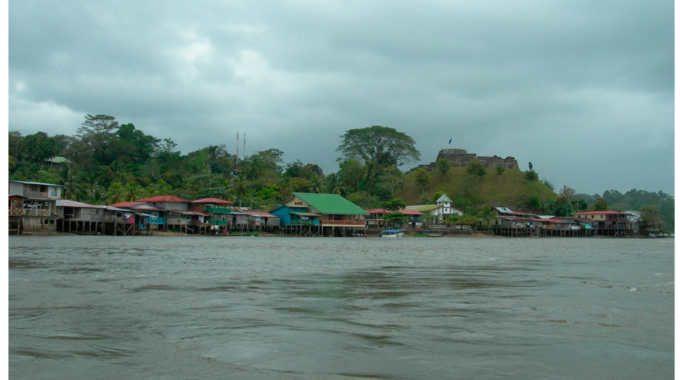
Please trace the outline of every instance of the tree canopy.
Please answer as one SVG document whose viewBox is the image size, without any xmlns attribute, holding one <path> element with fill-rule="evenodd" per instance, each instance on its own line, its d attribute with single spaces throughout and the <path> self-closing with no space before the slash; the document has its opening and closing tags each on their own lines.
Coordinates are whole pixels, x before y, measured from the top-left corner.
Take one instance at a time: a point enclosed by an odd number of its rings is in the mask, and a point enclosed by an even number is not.
<svg viewBox="0 0 680 380">
<path fill-rule="evenodd" d="M 351 129 L 341 136 L 342 140 L 340 146 L 336 149 L 343 154 L 337 161 L 350 160 L 355 160 L 361 162 L 362 164 L 375 163 L 379 170 L 389 166 L 394 166 L 399 167 L 409 162 L 418 161 L 420 158 L 420 153 L 415 147 L 415 141 L 409 136 L 390 127 L 376 126 L 367 128 L 355 129 Z"/>
</svg>

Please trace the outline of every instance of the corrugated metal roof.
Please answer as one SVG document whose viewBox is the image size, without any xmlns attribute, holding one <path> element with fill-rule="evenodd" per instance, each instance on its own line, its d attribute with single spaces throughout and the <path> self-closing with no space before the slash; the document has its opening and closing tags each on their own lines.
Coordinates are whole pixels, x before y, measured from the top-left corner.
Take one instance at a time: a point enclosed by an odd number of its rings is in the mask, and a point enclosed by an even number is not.
<svg viewBox="0 0 680 380">
<path fill-rule="evenodd" d="M 443 202 L 447 202 L 451 203 L 453 201 L 445 194 L 443 194 L 436 202 L 438 203 Z"/>
<path fill-rule="evenodd" d="M 166 196 L 158 196 L 137 200 L 140 202 L 165 202 L 184 203 L 188 203 L 190 202 L 174 196 L 168 195 L 164 195 Z"/>
<path fill-rule="evenodd" d="M 254 216 L 273 218 L 272 217 L 278 218 L 278 217 L 266 211 L 260 210 L 248 210 L 242 212 L 245 214 L 251 215 Z"/>
<path fill-rule="evenodd" d="M 64 186 L 56 184 L 49 183 L 31 182 L 25 181 L 11 180 L 8 182 L 13 182 L 25 184 L 36 185 L 57 186 L 55 187 L 64 187 Z"/>
<path fill-rule="evenodd" d="M 63 199 L 58 199 L 60 200 L 56 200 L 56 206 L 59 207 L 66 207 L 87 208 L 106 208 L 106 206 L 102 205 L 93 205 L 81 202 Z"/>
<path fill-rule="evenodd" d="M 511 214 L 514 212 L 510 209 L 506 207 L 495 207 L 495 209 L 502 213 Z"/>
<path fill-rule="evenodd" d="M 337 194 L 326 194 L 304 193 L 293 193 L 297 196 L 324 214 L 351 215 L 368 215 L 367 212 L 348 200 Z"/>
<path fill-rule="evenodd" d="M 64 157 L 58 156 L 56 156 L 46 160 L 48 162 L 56 163 L 60 164 L 65 163 L 70 163 L 72 162 Z"/>
<path fill-rule="evenodd" d="M 224 204 L 235 204 L 232 202 L 228 201 L 217 198 L 202 198 L 204 199 L 195 200 L 190 203 L 205 203 Z"/>
</svg>

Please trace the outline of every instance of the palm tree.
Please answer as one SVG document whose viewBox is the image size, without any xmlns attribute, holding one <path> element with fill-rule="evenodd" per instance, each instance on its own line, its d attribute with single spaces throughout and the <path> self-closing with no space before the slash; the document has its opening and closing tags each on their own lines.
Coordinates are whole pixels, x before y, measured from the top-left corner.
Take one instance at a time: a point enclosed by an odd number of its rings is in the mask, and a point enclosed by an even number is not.
<svg viewBox="0 0 680 380">
<path fill-rule="evenodd" d="M 221 198 L 224 200 L 230 201 L 234 201 L 234 191 L 232 185 L 229 180 L 225 179 L 222 183 L 220 187 L 221 193 L 222 191 Z"/>
<path fill-rule="evenodd" d="M 291 179 L 288 177 L 283 177 L 283 179 L 277 183 L 279 190 L 279 196 L 282 201 L 284 201 L 288 199 L 292 196 L 292 188 Z"/>
<path fill-rule="evenodd" d="M 326 189 L 329 193 L 334 194 L 342 195 L 343 189 L 343 185 L 342 180 L 337 173 L 333 173 L 326 176 L 325 181 L 325 185 Z"/>
<path fill-rule="evenodd" d="M 255 155 L 250 157 L 243 167 L 244 173 L 248 175 L 251 180 L 254 180 L 259 177 L 264 169 L 264 163 L 262 159 L 257 155 Z"/>
<path fill-rule="evenodd" d="M 125 196 L 124 200 L 131 202 L 136 200 L 139 196 L 140 187 L 139 186 L 136 181 L 130 181 L 125 185 L 124 192 Z"/>
<path fill-rule="evenodd" d="M 321 178 L 317 175 L 313 175 L 311 179 L 310 180 L 310 192 L 315 193 L 321 193 L 323 192 L 322 188 L 323 186 Z"/>
<path fill-rule="evenodd" d="M 83 180 L 83 187 L 84 185 L 83 191 L 86 196 L 86 199 L 90 202 L 99 202 L 101 197 L 102 189 L 98 181 L 98 176 L 94 173 L 85 176 Z"/>
<path fill-rule="evenodd" d="M 423 191 L 419 196 L 419 201 L 420 199 L 421 204 L 423 204 L 427 203 L 428 199 L 428 195 L 427 191 Z"/>
<path fill-rule="evenodd" d="M 124 188 L 120 182 L 113 182 L 109 187 L 106 194 L 107 196 L 107 204 L 113 204 L 121 202 L 124 200 Z"/>
<path fill-rule="evenodd" d="M 240 175 L 233 180 L 233 190 L 235 194 L 239 200 L 239 207 L 242 207 L 242 201 L 244 196 L 248 194 L 249 183 L 247 181 L 243 176 L 244 175 Z"/>
<path fill-rule="evenodd" d="M 490 206 L 486 205 L 479 213 L 479 217 L 486 222 L 487 226 L 489 225 L 491 219 L 494 219 L 494 214 Z"/>
<path fill-rule="evenodd" d="M 81 190 L 81 185 L 79 176 L 77 171 L 69 166 L 64 166 L 60 174 L 60 183 L 64 188 L 64 199 L 77 200 L 79 194 Z"/>
</svg>

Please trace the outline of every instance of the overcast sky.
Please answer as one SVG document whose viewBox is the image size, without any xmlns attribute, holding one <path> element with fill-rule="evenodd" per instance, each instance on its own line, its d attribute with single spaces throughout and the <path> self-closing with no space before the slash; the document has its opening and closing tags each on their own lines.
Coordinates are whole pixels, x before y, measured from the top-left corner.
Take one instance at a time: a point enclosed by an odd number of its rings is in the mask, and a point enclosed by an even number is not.
<svg viewBox="0 0 680 380">
<path fill-rule="evenodd" d="M 402 170 L 434 161 L 440 149 L 457 148 L 483 156 L 514 156 L 525 171 L 530 161 L 540 176 L 553 182 L 557 190 L 566 184 L 581 193 L 636 189 L 674 193 L 674 1 L 571 0 L 473 1 L 178 1 L 59 1 L 9 0 L 9 131 L 74 135 L 87 114 L 108 114 L 158 138 L 172 138 L 184 154 L 211 145 L 225 144 L 232 154 L 236 149 L 236 133 L 247 134 L 246 154 L 275 147 L 285 153 L 284 160 L 316 163 L 327 172 L 336 171 L 340 136 L 350 129 L 380 125 L 394 128 L 414 138 L 422 162 L 405 165 Z"/>
</svg>

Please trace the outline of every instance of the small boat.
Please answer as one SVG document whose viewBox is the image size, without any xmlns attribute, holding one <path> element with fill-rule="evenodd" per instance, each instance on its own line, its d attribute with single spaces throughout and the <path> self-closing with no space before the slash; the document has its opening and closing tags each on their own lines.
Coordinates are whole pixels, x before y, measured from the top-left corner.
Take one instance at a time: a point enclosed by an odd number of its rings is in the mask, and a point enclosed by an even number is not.
<svg viewBox="0 0 680 380">
<path fill-rule="evenodd" d="M 397 229 L 392 229 L 394 230 L 386 230 L 382 231 L 379 235 L 379 237 L 386 238 L 395 238 L 402 237 L 405 233 Z"/>
<path fill-rule="evenodd" d="M 442 233 L 427 233 L 426 235 L 429 237 L 441 237 L 442 235 Z"/>
</svg>

